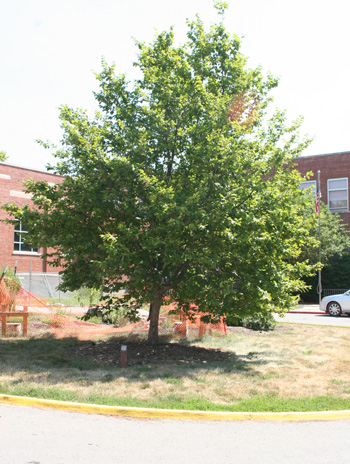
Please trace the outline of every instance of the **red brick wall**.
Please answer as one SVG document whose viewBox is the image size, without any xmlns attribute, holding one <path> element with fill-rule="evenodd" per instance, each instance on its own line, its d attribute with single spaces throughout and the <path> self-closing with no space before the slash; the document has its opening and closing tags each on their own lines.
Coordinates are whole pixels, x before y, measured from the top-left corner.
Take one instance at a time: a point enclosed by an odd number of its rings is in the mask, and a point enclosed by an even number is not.
<svg viewBox="0 0 350 464">
<path fill-rule="evenodd" d="M 350 189 L 350 152 L 343 152 L 339 153 L 301 157 L 295 160 L 296 166 L 300 173 L 304 176 L 307 172 L 312 171 L 313 175 L 310 176 L 309 180 L 317 180 L 317 171 L 320 170 L 320 182 L 322 197 L 322 201 L 327 204 L 328 203 L 327 180 L 329 179 L 344 178 L 348 177 L 348 196 Z M 340 216 L 350 230 L 350 211 L 339 212 Z"/>
<path fill-rule="evenodd" d="M 28 169 L 7 164 L 0 162 L 0 203 L 14 203 L 20 206 L 27 204 L 31 204 L 30 198 L 23 197 L 23 181 L 31 178 L 37 180 L 46 180 L 51 183 L 59 183 L 63 181 L 63 178 L 47 172 Z M 51 266 L 43 260 L 38 254 L 25 252 L 14 252 L 14 226 L 5 224 L 0 221 L 0 267 L 7 265 L 14 268 L 17 263 L 17 272 L 53 272 L 57 273 L 60 269 Z M 0 208 L 0 219 L 5 219 L 6 213 Z M 39 249 L 39 253 L 42 253 L 43 249 Z"/>
</svg>

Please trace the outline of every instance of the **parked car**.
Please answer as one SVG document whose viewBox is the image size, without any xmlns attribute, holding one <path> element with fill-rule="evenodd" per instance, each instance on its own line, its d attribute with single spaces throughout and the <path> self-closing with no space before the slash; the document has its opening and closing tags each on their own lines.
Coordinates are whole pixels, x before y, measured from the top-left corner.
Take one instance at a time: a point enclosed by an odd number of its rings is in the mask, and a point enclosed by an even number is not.
<svg viewBox="0 0 350 464">
<path fill-rule="evenodd" d="M 336 295 L 331 295 L 323 298 L 320 305 L 320 310 L 327 312 L 332 316 L 339 317 L 342 313 L 346 313 L 350 316 L 350 289 L 344 293 Z"/>
</svg>

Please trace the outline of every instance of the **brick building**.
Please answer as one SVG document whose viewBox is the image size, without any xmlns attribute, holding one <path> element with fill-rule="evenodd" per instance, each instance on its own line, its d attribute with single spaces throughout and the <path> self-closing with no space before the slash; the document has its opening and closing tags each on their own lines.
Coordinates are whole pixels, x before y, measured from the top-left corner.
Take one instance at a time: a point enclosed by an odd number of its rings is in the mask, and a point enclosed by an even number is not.
<svg viewBox="0 0 350 464">
<path fill-rule="evenodd" d="M 41 257 L 43 249 L 32 249 L 23 242 L 23 238 L 27 232 L 24 225 L 19 220 L 16 226 L 10 225 L 0 222 L 0 269 L 6 265 L 14 269 L 16 267 L 18 273 L 57 273 L 58 269 L 53 267 Z M 30 179 L 41 180 L 45 180 L 51 183 L 57 183 L 62 182 L 63 178 L 59 176 L 43 171 L 11 165 L 7 163 L 0 162 L 0 203 L 15 203 L 20 206 L 31 203 L 30 196 L 24 193 L 23 181 Z M 0 219 L 6 218 L 6 213 L 0 208 Z"/>
<path fill-rule="evenodd" d="M 350 152 L 335 153 L 309 156 L 303 156 L 295 160 L 296 167 L 303 176 L 311 170 L 313 174 L 307 182 L 303 182 L 303 187 L 311 186 L 316 188 L 317 175 L 317 171 L 320 171 L 320 186 L 322 197 L 322 201 L 327 204 L 331 211 L 339 213 L 341 218 L 350 230 L 349 192 L 350 162 Z"/>
</svg>

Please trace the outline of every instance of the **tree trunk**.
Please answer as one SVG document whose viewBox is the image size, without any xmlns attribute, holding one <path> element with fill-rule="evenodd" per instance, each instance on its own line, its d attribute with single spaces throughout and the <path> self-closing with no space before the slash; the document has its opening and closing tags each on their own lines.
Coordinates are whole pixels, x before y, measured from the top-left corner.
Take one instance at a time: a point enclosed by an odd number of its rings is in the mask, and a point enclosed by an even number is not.
<svg viewBox="0 0 350 464">
<path fill-rule="evenodd" d="M 162 294 L 160 293 L 156 293 L 150 305 L 149 321 L 150 321 L 148 336 L 148 343 L 152 345 L 157 344 L 158 342 L 158 333 L 159 315 L 161 306 L 162 298 Z"/>
</svg>

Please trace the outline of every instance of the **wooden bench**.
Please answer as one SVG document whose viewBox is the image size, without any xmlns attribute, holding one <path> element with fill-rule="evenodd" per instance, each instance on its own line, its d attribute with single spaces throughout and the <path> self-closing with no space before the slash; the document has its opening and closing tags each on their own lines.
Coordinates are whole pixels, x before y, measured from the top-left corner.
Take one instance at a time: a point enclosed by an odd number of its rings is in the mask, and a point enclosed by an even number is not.
<svg viewBox="0 0 350 464">
<path fill-rule="evenodd" d="M 6 336 L 7 323 L 7 319 L 11 317 L 22 317 L 22 332 L 23 336 L 27 336 L 28 322 L 28 307 L 26 306 L 23 307 L 23 311 L 6 311 L 7 307 L 7 305 L 2 303 L 1 308 L 0 315 L 2 323 L 2 336 Z"/>
</svg>

